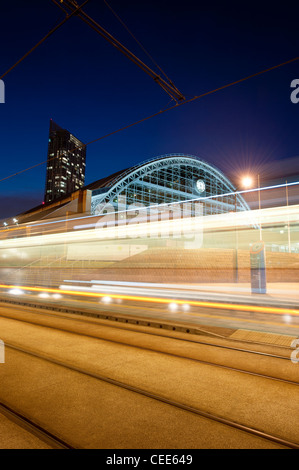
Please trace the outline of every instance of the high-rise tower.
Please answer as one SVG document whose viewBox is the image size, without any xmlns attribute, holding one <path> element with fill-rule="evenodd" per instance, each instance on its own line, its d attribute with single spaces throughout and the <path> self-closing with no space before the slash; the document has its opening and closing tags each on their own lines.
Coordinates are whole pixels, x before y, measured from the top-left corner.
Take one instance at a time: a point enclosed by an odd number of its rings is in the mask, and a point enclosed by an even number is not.
<svg viewBox="0 0 299 470">
<path fill-rule="evenodd" d="M 50 202 L 77 190 L 84 186 L 86 161 L 86 148 L 84 144 L 68 131 L 60 127 L 51 118 L 50 123 L 48 150 L 48 156 L 45 195 L 45 202 Z"/>
</svg>

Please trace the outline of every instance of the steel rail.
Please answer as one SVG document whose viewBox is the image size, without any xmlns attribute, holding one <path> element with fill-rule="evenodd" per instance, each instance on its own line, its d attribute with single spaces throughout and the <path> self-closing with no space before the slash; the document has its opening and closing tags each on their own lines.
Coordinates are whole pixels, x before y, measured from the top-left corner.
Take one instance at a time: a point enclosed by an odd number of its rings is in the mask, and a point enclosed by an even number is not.
<svg viewBox="0 0 299 470">
<path fill-rule="evenodd" d="M 291 449 L 299 449 L 299 443 L 294 442 L 289 440 L 260 430 L 251 426 L 244 425 L 235 421 L 199 409 L 167 398 L 150 392 L 146 390 L 125 383 L 99 374 L 87 371 L 79 367 L 73 366 L 37 353 L 32 352 L 14 345 L 6 343 L 6 346 L 17 351 L 68 369 L 69 370 L 76 372 L 118 387 L 123 389 L 146 397 L 166 404 L 171 406 L 197 415 L 222 424 L 239 430 L 255 436 L 265 440 L 273 442 Z"/>
<path fill-rule="evenodd" d="M 64 440 L 45 429 L 44 427 L 36 423 L 31 419 L 26 416 L 21 412 L 14 409 L 9 405 L 3 402 L 0 402 L 0 412 L 9 419 L 30 433 L 44 442 L 57 449 L 74 449 L 78 448 L 71 445 Z"/>
<path fill-rule="evenodd" d="M 127 331 L 127 329 L 122 327 L 120 323 L 133 323 L 142 326 L 154 326 L 159 325 L 162 329 L 163 322 L 148 320 L 138 317 L 139 318 L 126 317 L 122 315 L 112 314 L 110 312 L 104 313 L 84 313 L 79 310 L 76 311 L 69 308 L 44 306 L 41 304 L 30 304 L 32 303 L 3 300 L 0 297 L 0 302 L 18 305 L 22 307 L 29 307 L 37 309 L 46 309 L 48 312 L 26 312 L 37 315 L 41 315 L 82 322 L 85 315 L 88 318 L 93 317 L 99 320 L 112 320 L 114 324 L 105 326 L 122 330 Z M 193 340 L 189 338 L 185 338 L 160 334 L 154 332 L 142 331 L 130 328 L 130 331 L 141 333 L 153 336 L 168 338 L 182 341 L 236 351 L 285 360 L 289 360 L 289 357 L 247 349 L 210 343 L 202 341 Z M 241 339 L 230 338 L 207 331 L 202 329 L 176 325 L 172 330 L 182 328 L 188 333 L 196 330 L 197 334 L 202 333 L 225 340 L 236 342 L 267 346 L 284 349 L 293 350 L 293 347 L 284 346 L 280 345 L 263 343 L 255 341 L 248 341 Z M 27 320 L 18 319 L 1 314 L 0 317 L 13 319 L 19 321 L 23 321 L 29 323 L 37 324 L 36 322 L 31 322 Z M 80 318 L 69 318 L 71 317 L 56 314 L 57 311 L 72 315 L 80 315 Z M 38 324 L 39 326 L 43 326 L 69 332 L 71 331 L 46 325 Z M 96 325 L 101 325 L 96 321 L 91 322 L 90 319 L 88 323 L 92 323 Z M 95 336 L 83 334 L 85 336 L 89 336 L 94 338 L 105 339 Z M 164 324 L 164 326 L 168 326 L 170 332 L 170 325 Z M 49 310 L 53 310 L 53 313 L 49 313 Z M 117 327 L 115 323 L 117 321 Z"/>
<path fill-rule="evenodd" d="M 136 324 L 142 326 L 148 326 L 162 328 L 170 330 L 193 334 L 203 334 L 218 338 L 235 342 L 239 342 L 260 345 L 267 345 L 277 348 L 293 350 L 292 346 L 287 346 L 256 341 L 250 341 L 243 339 L 237 339 L 228 337 L 201 327 L 195 326 L 198 324 L 187 325 L 183 323 L 181 324 L 176 323 L 172 324 L 166 322 L 155 318 L 153 319 L 144 317 L 132 316 L 123 314 L 111 313 L 110 310 L 98 312 L 92 310 L 88 311 L 85 311 L 81 309 L 76 309 L 70 306 L 65 305 L 59 307 L 53 304 L 49 305 L 44 303 L 38 302 L 33 303 L 32 301 L 27 302 L 23 300 L 19 301 L 11 298 L 4 298 L 0 296 L 0 303 L 16 304 L 22 307 L 27 307 L 55 312 L 61 312 L 73 315 L 78 315 L 82 318 L 78 319 L 79 322 L 83 317 L 90 317 L 101 320 L 110 320 L 114 322 Z M 185 341 L 198 342 L 186 338 Z M 45 315 L 47 314 L 43 312 L 38 312 Z M 147 334 L 157 334 L 153 333 L 147 332 Z M 255 351 L 247 351 L 253 353 Z"/>
<path fill-rule="evenodd" d="M 126 341 L 115 340 L 110 338 L 106 338 L 95 334 L 94 335 L 82 332 L 72 331 L 67 328 L 63 328 L 55 326 L 39 323 L 25 319 L 21 319 L 1 314 L 0 313 L 0 318 L 8 318 L 13 320 L 35 325 L 54 330 L 61 331 L 88 338 L 96 339 L 116 344 L 123 345 L 146 351 L 155 352 L 168 356 L 188 360 L 199 363 L 224 369 L 266 379 L 288 384 L 298 386 L 299 382 L 288 379 L 286 379 L 248 370 L 217 363 L 175 353 L 174 352 L 162 351 L 153 347 L 148 347 L 132 344 Z M 130 329 L 129 331 L 134 331 L 143 334 L 148 334 L 152 336 L 190 342 L 194 344 L 216 348 L 224 349 L 247 354 L 253 354 L 263 356 L 272 359 L 290 360 L 290 358 L 285 356 L 240 348 L 222 345 L 214 344 L 202 341 L 197 341 L 178 337 L 145 332 L 136 329 L 134 330 Z M 48 313 L 39 313 L 29 312 L 29 314 L 39 315 L 41 314 L 66 320 L 82 321 L 82 319 L 75 319 L 63 316 L 59 316 Z M 114 328 L 121 329 L 127 331 L 126 329 L 114 326 Z M 91 323 L 95 324 L 100 325 L 96 322 Z"/>
</svg>

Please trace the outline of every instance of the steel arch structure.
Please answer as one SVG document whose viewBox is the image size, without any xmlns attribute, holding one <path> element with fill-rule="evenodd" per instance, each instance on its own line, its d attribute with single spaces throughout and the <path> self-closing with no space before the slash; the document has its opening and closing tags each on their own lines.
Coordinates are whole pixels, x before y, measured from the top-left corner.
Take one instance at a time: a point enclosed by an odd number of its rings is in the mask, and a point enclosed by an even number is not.
<svg viewBox="0 0 299 470">
<path fill-rule="evenodd" d="M 235 194 L 235 187 L 219 169 L 196 156 L 176 153 L 160 156 L 142 163 L 117 174 L 114 178 L 106 180 L 106 185 L 93 192 L 91 204 L 91 214 L 98 214 L 109 211 L 109 207 L 113 206 L 113 210 L 124 210 L 135 207 L 176 203 L 174 202 L 196 201 L 200 200 L 204 205 L 204 214 L 218 214 L 232 211 L 249 210 L 249 207 L 241 195 Z"/>
</svg>

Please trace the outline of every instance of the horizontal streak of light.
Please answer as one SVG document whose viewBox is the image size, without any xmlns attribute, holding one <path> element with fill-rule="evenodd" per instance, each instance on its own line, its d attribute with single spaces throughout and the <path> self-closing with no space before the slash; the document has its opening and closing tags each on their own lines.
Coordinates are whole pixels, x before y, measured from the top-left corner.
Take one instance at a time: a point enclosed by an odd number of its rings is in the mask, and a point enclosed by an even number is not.
<svg viewBox="0 0 299 470">
<path fill-rule="evenodd" d="M 208 199 L 224 197 L 243 194 L 251 192 L 254 192 L 287 187 L 299 184 L 299 180 L 298 182 L 286 183 L 264 187 L 238 191 L 209 196 L 196 198 L 191 199 L 183 201 L 176 201 L 170 204 L 181 204 L 199 201 L 204 201 Z M 38 226 L 42 226 L 52 224 L 69 222 L 75 220 L 80 220 L 95 217 L 99 217 L 99 215 L 86 215 L 88 216 L 75 217 L 70 219 L 66 219 L 46 222 L 38 223 L 39 224 L 31 223 L 33 224 L 27 223 L 24 227 L 20 223 L 18 227 L 8 228 L 0 230 L 0 233 L 9 231 L 18 230 L 26 228 L 30 228 Z M 126 213 L 132 211 L 132 212 L 143 208 L 135 208 L 116 212 L 116 214 Z M 168 205 L 164 203 L 159 205 L 146 206 L 144 209 L 157 208 Z M 105 214 L 108 215 L 109 213 Z"/>
<path fill-rule="evenodd" d="M 91 284 L 97 284 L 105 286 L 131 286 L 139 288 L 139 287 L 167 289 L 181 289 L 185 291 L 192 291 L 201 292 L 212 291 L 213 294 L 220 295 L 227 294 L 232 295 L 231 286 L 217 286 L 216 290 L 214 286 L 206 286 L 202 287 L 198 285 L 186 284 L 171 284 L 147 282 L 126 281 L 104 280 L 74 280 L 66 279 L 62 282 L 72 283 Z M 288 289 L 276 289 L 267 289 L 267 293 L 286 294 L 290 294 Z M 239 287 L 233 286 L 234 291 L 243 292 L 247 294 L 251 294 L 251 287 Z"/>
<path fill-rule="evenodd" d="M 263 321 L 258 319 L 238 318 L 221 315 L 211 314 L 206 313 L 192 312 L 188 311 L 188 315 L 198 318 L 198 317 L 211 320 L 222 320 L 226 321 L 226 320 L 230 321 L 250 323 L 257 325 L 267 325 L 267 326 L 271 325 L 281 327 L 286 327 L 286 323 L 281 323 L 275 322 L 271 320 Z M 133 310 L 139 311 L 141 307 L 132 305 L 126 305 L 122 304 L 120 309 L 126 309 L 130 311 Z M 95 306 L 95 302 L 85 299 L 80 299 L 81 302 L 90 304 Z M 287 327 L 290 328 L 298 329 L 298 325 L 287 324 Z M 150 309 L 143 306 L 142 311 L 143 313 L 148 310 L 150 315 L 151 313 Z M 155 312 L 159 311 L 163 312 L 166 310 L 160 310 L 159 307 L 155 307 Z M 115 305 L 119 308 L 119 304 L 114 303 L 113 305 Z"/>
<path fill-rule="evenodd" d="M 239 310 L 258 313 L 278 314 L 283 315 L 287 314 L 299 316 L 299 310 L 283 308 L 273 307 L 252 306 L 239 304 L 234 304 L 214 302 L 188 300 L 188 304 L 193 306 L 231 310 Z M 97 297 L 101 298 L 107 296 L 107 293 L 101 293 L 81 291 L 62 289 L 34 287 L 27 286 L 11 285 L 0 284 L 0 288 L 5 289 L 17 288 L 29 291 L 40 292 L 63 293 L 69 295 L 75 295 L 89 297 Z M 169 304 L 171 299 L 167 299 L 151 297 L 110 294 L 111 298 L 135 301 Z M 186 304 L 187 300 L 173 299 L 171 300 L 179 305 Z"/>
<path fill-rule="evenodd" d="M 190 217 L 186 218 L 151 222 L 148 224 L 140 224 L 118 225 L 104 228 L 100 227 L 94 230 L 87 230 L 75 232 L 66 232 L 32 236 L 34 237 L 24 237 L 2 240 L 0 243 L 1 247 L 8 247 L 40 245 L 59 243 L 65 243 L 78 242 L 90 240 L 99 241 L 111 238 L 125 238 L 129 237 L 133 240 L 136 238 L 141 238 L 155 237 L 159 234 L 163 237 L 169 236 L 169 231 L 176 236 L 190 236 L 190 232 L 194 234 L 203 228 L 203 217 Z"/>
<path fill-rule="evenodd" d="M 263 224 L 275 223 L 286 224 L 286 216 L 289 223 L 299 223 L 299 207 L 296 205 L 274 208 L 270 208 L 253 211 L 245 211 L 203 216 L 168 219 L 159 221 L 154 221 L 146 223 L 138 223 L 121 224 L 104 228 L 100 226 L 96 229 L 73 232 L 64 232 L 38 235 L 0 240 L 1 247 L 5 248 L 22 246 L 43 245 L 54 243 L 62 243 L 81 242 L 89 240 L 97 241 L 113 239 L 132 238 L 130 239 L 156 237 L 159 233 L 162 237 L 169 236 L 169 232 L 172 232 L 174 237 L 193 234 L 202 230 L 217 229 L 233 229 L 237 227 L 245 227 L 258 225 L 258 220 L 262 220 Z"/>
</svg>

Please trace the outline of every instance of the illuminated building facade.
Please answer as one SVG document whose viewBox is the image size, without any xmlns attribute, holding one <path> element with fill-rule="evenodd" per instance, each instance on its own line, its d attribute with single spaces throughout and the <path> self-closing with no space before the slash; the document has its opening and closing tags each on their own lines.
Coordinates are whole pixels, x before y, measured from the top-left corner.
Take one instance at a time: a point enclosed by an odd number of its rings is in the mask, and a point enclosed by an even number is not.
<svg viewBox="0 0 299 470">
<path fill-rule="evenodd" d="M 63 129 L 52 120 L 50 122 L 46 182 L 45 195 L 45 203 L 54 201 L 75 191 L 80 189 L 84 186 L 86 159 L 86 149 L 85 145 L 68 131 Z"/>
<path fill-rule="evenodd" d="M 235 188 L 222 172 L 210 164 L 194 156 L 182 154 L 170 154 L 153 159 L 90 184 L 85 188 L 91 191 L 91 214 L 95 215 L 103 212 L 109 212 L 109 208 L 118 211 L 136 208 L 143 206 L 150 206 L 176 203 L 201 199 L 203 201 L 204 215 L 218 214 L 243 210 L 247 210 L 248 206 L 242 196 L 234 194 Z"/>
<path fill-rule="evenodd" d="M 251 282 L 252 267 L 252 247 L 263 241 L 267 255 L 267 282 L 293 282 L 299 278 L 298 261 L 299 246 L 298 209 L 297 205 L 254 210 L 250 210 L 245 200 L 223 173 L 212 165 L 192 155 L 178 154 L 169 154 L 147 161 L 94 182 L 63 197 L 30 210 L 18 216 L 18 227 L 7 226 L 1 231 L 5 246 L 1 246 L 0 276 L 7 282 L 7 268 L 11 269 L 11 276 L 18 285 L 36 285 L 59 286 L 67 279 L 92 282 L 96 279 L 108 281 L 180 283 L 217 282 Z M 254 194 L 258 201 L 260 191 L 255 189 Z"/>
<path fill-rule="evenodd" d="M 249 210 L 248 204 L 240 194 L 236 194 L 234 186 L 219 169 L 195 156 L 182 154 L 172 154 L 164 155 L 142 163 L 128 169 L 119 171 L 107 177 L 103 178 L 83 187 L 85 163 L 85 158 L 82 157 L 82 172 L 72 173 L 73 167 L 80 169 L 80 164 L 71 165 L 72 160 L 62 153 L 62 157 L 57 158 L 57 166 L 54 174 L 54 165 L 48 161 L 48 167 L 52 167 L 47 170 L 47 191 L 52 190 L 53 186 L 53 174 L 56 193 L 49 193 L 46 203 L 18 215 L 20 223 L 42 219 L 69 217 L 79 215 L 90 216 L 114 212 L 132 210 L 132 215 L 135 208 L 150 207 L 153 212 L 155 206 L 159 206 L 159 212 L 163 211 L 163 207 L 172 204 L 182 206 L 191 215 L 196 215 L 195 202 L 200 201 L 202 209 L 201 215 L 214 215 L 231 212 Z M 69 190 L 71 184 L 60 187 L 60 182 L 65 183 L 66 174 L 77 179 L 76 187 L 73 191 Z M 49 154 L 56 153 L 52 146 Z M 82 179 L 77 182 L 79 173 Z M 57 199 L 52 199 L 55 194 Z M 188 200 L 190 204 L 184 204 Z"/>
</svg>

